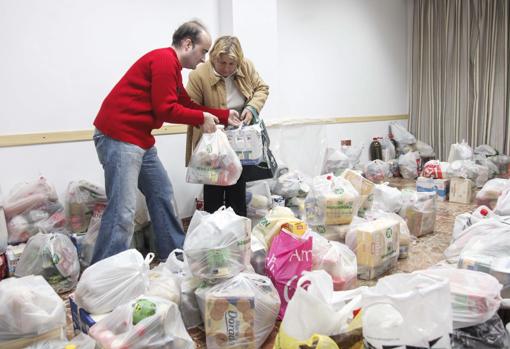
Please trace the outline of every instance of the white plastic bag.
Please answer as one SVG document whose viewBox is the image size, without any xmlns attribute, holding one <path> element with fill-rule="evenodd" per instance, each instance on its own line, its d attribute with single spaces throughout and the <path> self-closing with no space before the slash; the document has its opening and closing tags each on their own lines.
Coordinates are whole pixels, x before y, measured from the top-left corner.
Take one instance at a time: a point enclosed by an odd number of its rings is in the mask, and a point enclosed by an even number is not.
<svg viewBox="0 0 510 349">
<path fill-rule="evenodd" d="M 485 183 L 481 190 L 476 194 L 476 203 L 479 205 L 485 205 L 492 209 L 494 209 L 496 205 L 498 199 L 503 191 L 508 187 L 510 187 L 510 182 L 508 179 L 496 178 L 492 179 Z"/>
<path fill-rule="evenodd" d="M 70 340 L 59 340 L 55 339 L 42 341 L 24 348 L 26 349 L 95 349 L 96 345 L 96 341 L 84 333 L 81 333 L 76 336 Z"/>
<path fill-rule="evenodd" d="M 373 197 L 372 210 L 382 210 L 388 212 L 398 212 L 402 205 L 402 196 L 401 191 L 396 188 L 390 186 L 386 184 L 376 184 L 374 190 Z"/>
<path fill-rule="evenodd" d="M 473 156 L 473 150 L 464 139 L 461 143 L 455 143 L 451 145 L 448 160 L 449 163 L 452 163 L 457 160 L 472 160 Z"/>
<path fill-rule="evenodd" d="M 294 223 L 301 222 L 301 220 L 296 218 L 292 211 L 289 208 L 277 206 L 270 210 L 268 214 L 252 229 L 252 234 L 255 235 L 264 246 L 265 249 L 268 250 L 275 235 L 279 233 L 283 224 L 288 223 Z"/>
<path fill-rule="evenodd" d="M 309 193 L 310 187 L 308 183 L 306 183 L 307 177 L 303 174 L 297 170 L 293 170 L 278 177 L 272 191 L 275 194 L 280 195 L 285 198 L 297 197 L 304 197 Z"/>
<path fill-rule="evenodd" d="M 62 300 L 42 277 L 30 275 L 22 278 L 9 278 L 0 282 L 0 341 L 10 340 L 25 337 L 37 336 L 58 328 L 62 328 L 66 326 L 66 314 L 64 302 Z"/>
<path fill-rule="evenodd" d="M 433 148 L 428 144 L 419 140 L 417 140 L 416 145 L 417 150 L 419 153 L 421 157 L 425 157 L 430 158 L 435 156 L 435 152 Z"/>
<path fill-rule="evenodd" d="M 242 168 L 240 160 L 230 145 L 225 133 L 219 128 L 213 133 L 204 133 L 201 138 L 194 151 L 189 162 L 186 174 L 186 181 L 189 183 L 194 183 L 214 185 L 227 186 L 235 184 L 241 176 Z"/>
<path fill-rule="evenodd" d="M 215 285 L 203 285 L 195 291 L 205 325 L 207 348 L 221 348 L 240 345 L 254 346 L 259 349 L 272 331 L 280 308 L 280 299 L 277 291 L 269 278 L 261 275 L 243 272 L 232 278 Z M 225 317 L 232 319 L 235 314 L 236 325 L 225 321 Z M 227 339 L 227 343 L 223 343 L 223 339 Z"/>
<path fill-rule="evenodd" d="M 58 293 L 69 291 L 75 287 L 79 277 L 80 269 L 77 252 L 75 247 L 71 240 L 66 235 L 59 233 L 53 233 L 45 234 L 40 233 L 30 238 L 16 266 L 15 276 L 20 277 L 31 275 L 42 275 Z"/>
<path fill-rule="evenodd" d="M 333 307 L 334 292 L 331 276 L 323 270 L 317 270 L 310 272 L 305 272 L 298 282 L 296 291 L 292 299 L 289 301 L 286 312 L 280 327 L 280 332 L 296 340 L 305 340 L 315 334 L 327 335 L 328 336 L 339 334 L 346 331 L 349 322 L 352 318 L 353 311 L 361 305 L 361 296 L 356 296 L 344 306 L 339 308 Z M 306 291 L 303 287 L 308 284 Z"/>
<path fill-rule="evenodd" d="M 510 187 L 507 187 L 501 194 L 498 199 L 494 210 L 497 215 L 505 216 L 509 216 L 510 214 Z"/>
<path fill-rule="evenodd" d="M 236 215 L 232 208 L 225 209 L 224 207 L 212 214 L 197 213 L 201 221 L 195 228 L 195 223 L 191 224 L 186 237 L 183 248 L 193 275 L 201 278 L 210 279 L 227 278 L 232 277 L 245 269 L 250 260 L 250 241 L 251 223 L 248 218 Z"/>
<path fill-rule="evenodd" d="M 348 156 L 341 151 L 333 148 L 328 147 L 326 149 L 323 163 L 321 171 L 321 174 L 333 173 L 336 177 L 342 174 L 345 169 L 352 168 L 352 165 Z"/>
<path fill-rule="evenodd" d="M 76 290 L 74 294 L 77 305 L 92 314 L 102 314 L 110 312 L 116 307 L 129 301 L 147 292 L 149 285 L 149 265 L 154 255 L 150 252 L 145 260 L 137 250 L 130 249 L 100 261 L 87 268 L 83 273 L 78 283 Z"/>
<path fill-rule="evenodd" d="M 180 283 L 178 277 L 165 267 L 164 264 L 161 264 L 149 271 L 149 277 L 150 281 L 148 289 L 145 295 L 153 296 L 169 300 L 179 305 L 180 303 L 180 293 L 181 295 Z"/>
<path fill-rule="evenodd" d="M 476 271 L 463 269 L 445 268 L 436 268 L 419 271 L 422 273 L 448 279 L 449 280 L 452 304 L 453 328 L 455 329 L 478 325 L 490 319 L 496 313 L 500 306 L 501 302 L 501 298 L 500 293 L 502 286 L 497 279 L 490 275 Z"/>
<path fill-rule="evenodd" d="M 306 217 L 307 223 L 313 225 L 328 225 L 349 224 L 357 213 L 360 206 L 360 196 L 356 190 L 349 181 L 341 177 L 336 177 L 332 175 L 323 175 L 314 177 L 311 191 L 307 196 L 305 201 Z"/>
<path fill-rule="evenodd" d="M 398 123 L 393 121 L 390 125 L 391 132 L 393 135 L 398 144 L 403 146 L 406 145 L 410 145 L 416 143 L 416 139 L 414 135 L 413 135 L 405 128 Z"/>
<path fill-rule="evenodd" d="M 247 183 L 246 191 L 246 195 L 247 217 L 254 219 L 259 219 L 267 215 L 272 206 L 272 200 L 269 185 L 267 181 L 256 181 Z"/>
<path fill-rule="evenodd" d="M 396 150 L 394 145 L 389 138 L 381 138 L 380 142 L 382 149 L 382 159 L 385 163 L 386 162 L 390 160 L 395 159 L 396 155 Z"/>
<path fill-rule="evenodd" d="M 381 278 L 374 287 L 363 289 L 363 334 L 365 347 L 380 349 L 393 347 L 402 348 L 413 346 L 419 348 L 451 348 L 449 335 L 453 332 L 452 323 L 452 315 L 449 284 L 447 279 L 417 273 L 407 274 L 400 273 Z"/>
<path fill-rule="evenodd" d="M 485 144 L 477 146 L 474 150 L 474 154 L 484 155 L 482 156 L 487 157 L 498 155 L 498 152 L 494 148 L 489 145 Z"/>
<path fill-rule="evenodd" d="M 473 161 L 469 160 L 456 160 L 450 163 L 450 171 L 452 177 L 456 177 L 469 179 L 475 181 L 479 175 L 479 167 Z"/>
<path fill-rule="evenodd" d="M 371 181 L 375 183 L 381 183 L 387 178 L 391 176 L 389 164 L 381 160 L 374 160 L 367 163 L 364 168 L 364 173 L 366 178 Z"/>
<path fill-rule="evenodd" d="M 195 348 L 194 343 L 184 327 L 178 307 L 175 303 L 158 297 L 148 296 L 141 296 L 134 300 L 116 307 L 114 311 L 90 328 L 89 333 L 104 349 L 119 349 L 128 348 L 132 349 L 161 348 L 190 349 Z"/>
<path fill-rule="evenodd" d="M 400 172 L 402 177 L 406 179 L 415 179 L 418 175 L 418 162 L 420 158 L 417 152 L 407 152 L 406 154 L 400 155 L 399 160 L 399 166 Z"/>
</svg>

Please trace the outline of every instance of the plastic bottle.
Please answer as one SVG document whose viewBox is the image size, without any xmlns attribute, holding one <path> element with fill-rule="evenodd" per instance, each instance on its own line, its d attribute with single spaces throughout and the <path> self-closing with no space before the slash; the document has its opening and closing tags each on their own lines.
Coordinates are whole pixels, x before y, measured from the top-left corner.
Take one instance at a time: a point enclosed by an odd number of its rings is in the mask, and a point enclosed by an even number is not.
<svg viewBox="0 0 510 349">
<path fill-rule="evenodd" d="M 374 137 L 373 140 L 370 145 L 369 150 L 370 159 L 371 161 L 379 159 L 380 160 L 384 159 L 383 158 L 382 153 L 382 148 L 381 144 L 378 139 L 378 137 Z"/>
</svg>

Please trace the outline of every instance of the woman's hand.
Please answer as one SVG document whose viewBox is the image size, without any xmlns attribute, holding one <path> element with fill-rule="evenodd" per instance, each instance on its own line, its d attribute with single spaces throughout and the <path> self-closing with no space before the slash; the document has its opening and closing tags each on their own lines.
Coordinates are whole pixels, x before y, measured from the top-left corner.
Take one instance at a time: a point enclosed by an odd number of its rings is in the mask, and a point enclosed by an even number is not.
<svg viewBox="0 0 510 349">
<path fill-rule="evenodd" d="M 241 122 L 239 119 L 239 113 L 235 110 L 231 110 L 233 109 L 229 110 L 228 124 L 234 126 L 238 126 L 242 123 Z"/>
<path fill-rule="evenodd" d="M 253 115 L 251 111 L 247 108 L 245 108 L 242 113 L 241 115 L 241 119 L 244 123 L 246 125 L 250 125 L 253 118 Z"/>
<path fill-rule="evenodd" d="M 216 131 L 216 124 L 219 123 L 219 119 L 215 116 L 214 115 L 207 112 L 202 113 L 204 117 L 204 121 L 201 127 L 203 132 L 206 133 L 212 133 Z"/>
</svg>

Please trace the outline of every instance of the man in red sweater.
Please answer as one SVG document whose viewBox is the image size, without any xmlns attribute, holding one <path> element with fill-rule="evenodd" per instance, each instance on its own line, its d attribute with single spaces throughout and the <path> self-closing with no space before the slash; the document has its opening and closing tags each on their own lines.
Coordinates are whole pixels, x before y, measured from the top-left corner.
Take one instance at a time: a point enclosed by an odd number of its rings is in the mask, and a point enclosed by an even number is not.
<svg viewBox="0 0 510 349">
<path fill-rule="evenodd" d="M 154 137 L 150 131 L 160 128 L 164 122 L 178 123 L 199 126 L 207 133 L 216 131 L 216 123 L 239 125 L 238 113 L 233 110 L 208 108 L 192 102 L 183 86 L 181 72 L 182 68 L 195 69 L 197 65 L 205 60 L 205 56 L 211 45 L 211 38 L 205 27 L 199 21 L 191 21 L 183 24 L 174 33 L 171 47 L 154 50 L 141 57 L 125 74 L 105 99 L 94 122 L 96 129 L 94 140 L 99 159 L 105 172 L 105 184 L 108 204 L 104 212 L 91 263 L 93 263 L 128 249 L 134 230 L 134 217 L 138 187 L 145 196 L 155 235 L 156 247 L 160 259 L 165 260 L 173 249 L 182 247 L 185 235 L 172 203 L 173 189 L 169 178 L 157 154 Z"/>
</svg>

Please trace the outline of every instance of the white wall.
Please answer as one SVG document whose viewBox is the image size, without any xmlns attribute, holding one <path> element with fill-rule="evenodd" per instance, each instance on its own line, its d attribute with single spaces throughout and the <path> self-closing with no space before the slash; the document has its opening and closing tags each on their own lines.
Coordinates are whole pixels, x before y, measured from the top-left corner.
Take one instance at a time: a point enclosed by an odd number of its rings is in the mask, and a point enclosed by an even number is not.
<svg viewBox="0 0 510 349">
<path fill-rule="evenodd" d="M 36 1 L 2 0 L 0 4 L 0 93 L 2 104 L 0 115 L 1 134 L 89 129 L 103 99 L 132 63 L 144 53 L 152 49 L 170 45 L 172 31 L 185 20 L 197 17 L 206 22 L 214 38 L 219 34 L 239 35 L 247 57 L 253 61 L 262 76 L 270 85 L 270 96 L 262 115 L 268 120 L 363 115 L 404 114 L 408 113 L 407 82 L 407 2 L 403 0 L 374 1 L 370 0 L 272 0 L 256 1 L 234 0 L 145 1 L 139 0 L 90 0 L 85 2 L 58 0 Z M 102 185 L 104 177 L 91 141 L 48 145 L 0 148 L 0 187 L 7 193 L 17 182 L 30 180 L 44 174 L 62 194 L 69 181 L 84 178 Z M 298 161 L 302 156 L 292 144 L 305 145 L 311 155 L 324 136 L 328 145 L 337 145 L 340 138 L 351 138 L 356 144 L 365 143 L 388 123 L 361 123 L 301 127 L 309 132 L 292 131 L 288 128 L 270 130 L 274 144 L 288 144 L 281 149 L 287 162 Z M 181 216 L 191 216 L 194 198 L 201 186 L 184 183 L 184 135 L 157 136 L 158 152 L 174 184 Z"/>
</svg>

